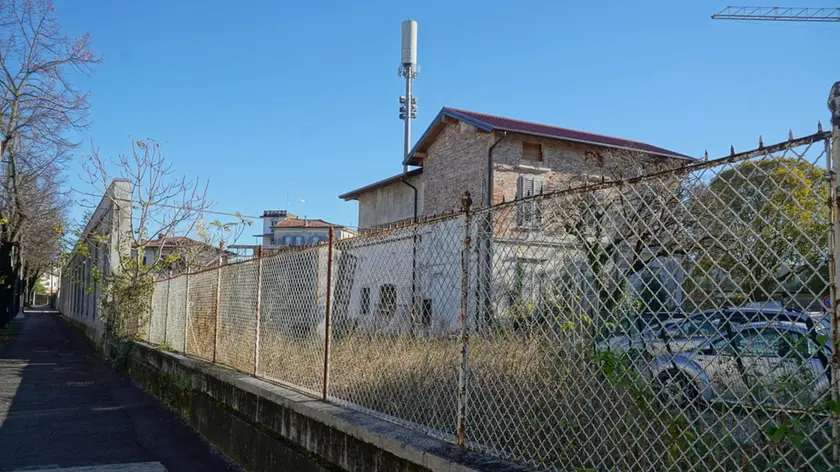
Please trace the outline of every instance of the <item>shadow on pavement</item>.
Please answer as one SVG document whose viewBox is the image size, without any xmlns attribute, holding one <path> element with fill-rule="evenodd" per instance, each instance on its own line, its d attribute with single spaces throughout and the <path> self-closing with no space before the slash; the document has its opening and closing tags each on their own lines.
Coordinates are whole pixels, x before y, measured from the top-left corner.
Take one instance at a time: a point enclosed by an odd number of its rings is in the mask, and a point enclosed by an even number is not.
<svg viewBox="0 0 840 472">
<path fill-rule="evenodd" d="M 56 467 L 61 468 L 110 464 L 145 463 L 146 467 L 139 470 L 191 471 L 238 470 L 171 412 L 131 383 L 128 379 L 114 372 L 96 353 L 90 344 L 53 310 L 37 309 L 26 312 L 25 319 L 14 321 L 20 324 L 16 338 L 11 340 L 0 354 L 0 471 Z"/>
</svg>

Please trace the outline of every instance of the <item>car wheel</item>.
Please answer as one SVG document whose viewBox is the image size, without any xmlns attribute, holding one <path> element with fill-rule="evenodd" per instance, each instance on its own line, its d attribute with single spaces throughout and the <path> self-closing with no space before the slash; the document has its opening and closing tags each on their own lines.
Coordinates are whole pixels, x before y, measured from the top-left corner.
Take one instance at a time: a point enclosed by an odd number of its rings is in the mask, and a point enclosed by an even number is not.
<svg viewBox="0 0 840 472">
<path fill-rule="evenodd" d="M 667 408 L 676 408 L 683 409 L 697 400 L 698 396 L 697 390 L 685 373 L 675 369 L 670 369 L 657 375 L 658 385 L 658 390 L 657 395 L 662 405 Z"/>
</svg>

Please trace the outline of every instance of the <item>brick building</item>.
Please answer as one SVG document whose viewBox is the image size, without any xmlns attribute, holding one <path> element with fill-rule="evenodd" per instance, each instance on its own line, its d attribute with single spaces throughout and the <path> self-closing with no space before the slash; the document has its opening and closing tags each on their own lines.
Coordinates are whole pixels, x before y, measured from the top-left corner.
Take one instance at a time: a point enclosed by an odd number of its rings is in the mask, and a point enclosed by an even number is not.
<svg viewBox="0 0 840 472">
<path fill-rule="evenodd" d="M 340 195 L 343 200 L 359 200 L 359 227 L 365 229 L 420 217 L 460 210 L 463 191 L 470 191 L 475 205 L 480 206 L 509 201 L 563 185 L 583 176 L 601 176 L 615 155 L 634 155 L 643 167 L 651 161 L 672 161 L 677 164 L 692 158 L 651 144 L 591 133 L 444 107 L 421 136 L 403 163 L 417 168 Z"/>
<path fill-rule="evenodd" d="M 474 209 L 524 198 L 544 191 L 595 180 L 618 178 L 664 166 L 676 168 L 692 158 L 646 143 L 443 107 L 402 163 L 415 168 L 343 194 L 339 198 L 359 201 L 359 229 L 365 231 L 459 210 L 464 192 L 471 192 Z M 419 324 L 438 334 L 457 330 L 461 281 L 460 242 L 463 237 L 459 221 L 450 219 L 378 235 L 375 240 L 342 247 L 341 253 L 355 262 L 342 274 L 347 284 L 344 314 L 371 329 L 412 330 Z M 509 316 L 516 298 L 537 306 L 547 285 L 558 285 L 558 278 L 571 272 L 585 275 L 586 268 L 569 269 L 576 264 L 584 264 L 579 241 L 564 235 L 562 229 L 540 220 L 560 221 L 535 203 L 532 212 L 528 203 L 495 211 L 474 242 L 475 257 L 470 282 L 478 296 L 471 298 L 471 311 L 502 321 Z M 671 306 L 678 306 L 682 299 L 680 260 L 650 261 L 669 296 Z M 640 277 L 651 274 L 633 274 L 633 286 L 640 286 Z M 628 270 L 615 260 L 617 271 Z"/>
</svg>

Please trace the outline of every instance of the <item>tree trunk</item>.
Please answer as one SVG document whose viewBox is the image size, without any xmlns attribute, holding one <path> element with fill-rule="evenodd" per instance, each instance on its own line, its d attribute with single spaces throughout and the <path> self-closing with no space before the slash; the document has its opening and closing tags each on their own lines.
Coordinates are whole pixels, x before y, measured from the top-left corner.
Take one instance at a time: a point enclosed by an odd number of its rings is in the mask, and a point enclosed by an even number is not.
<svg viewBox="0 0 840 472">
<path fill-rule="evenodd" d="M 27 306 L 33 306 L 35 302 L 35 285 L 38 279 L 37 277 L 29 277 L 26 282 L 26 294 Z"/>
<path fill-rule="evenodd" d="M 14 291 L 13 290 L 15 273 L 12 267 L 12 259 L 11 255 L 12 249 L 12 245 L 0 243 L 0 330 L 11 320 Z"/>
</svg>

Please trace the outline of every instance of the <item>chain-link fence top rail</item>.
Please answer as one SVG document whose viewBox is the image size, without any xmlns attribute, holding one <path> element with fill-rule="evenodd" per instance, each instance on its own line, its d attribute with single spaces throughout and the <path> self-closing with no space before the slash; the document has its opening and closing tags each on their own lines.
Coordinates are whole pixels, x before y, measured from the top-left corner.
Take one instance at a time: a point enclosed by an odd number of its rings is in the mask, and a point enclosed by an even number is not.
<svg viewBox="0 0 840 472">
<path fill-rule="evenodd" d="M 168 298 L 166 318 L 166 334 L 165 339 L 172 349 L 181 352 L 185 352 L 185 338 L 187 277 L 186 274 L 178 277 L 172 278 L 165 282 L 160 283 L 168 283 Z"/>
<path fill-rule="evenodd" d="M 328 393 L 331 400 L 365 410 L 372 414 L 416 427 L 431 434 L 449 439 L 453 438 L 456 430 L 456 402 L 459 344 L 455 336 L 458 330 L 461 268 L 459 253 L 463 239 L 463 217 L 427 223 L 335 242 L 330 380 Z"/>
<path fill-rule="evenodd" d="M 302 389 L 316 395 L 321 392 L 323 379 L 324 353 L 323 324 L 325 313 L 327 251 L 325 247 L 315 247 L 302 250 L 286 251 L 262 260 L 259 355 L 258 375 Z"/>
<path fill-rule="evenodd" d="M 257 293 L 257 261 L 248 261 L 221 267 L 221 280 L 218 330 L 217 361 L 221 363 L 242 371 L 254 373 L 255 353 Z"/>
<path fill-rule="evenodd" d="M 832 431 L 832 416 L 840 410 L 832 398 L 830 320 L 822 313 L 810 313 L 829 292 L 827 135 L 821 134 L 741 155 L 635 179 L 543 195 L 478 212 L 472 216 L 478 242 L 470 269 L 488 281 L 486 300 L 473 304 L 467 436 L 471 447 L 541 468 L 611 470 L 828 470 L 840 464 L 832 447 L 839 439 Z M 491 242 L 489 252 L 481 254 L 482 240 Z"/>
</svg>

